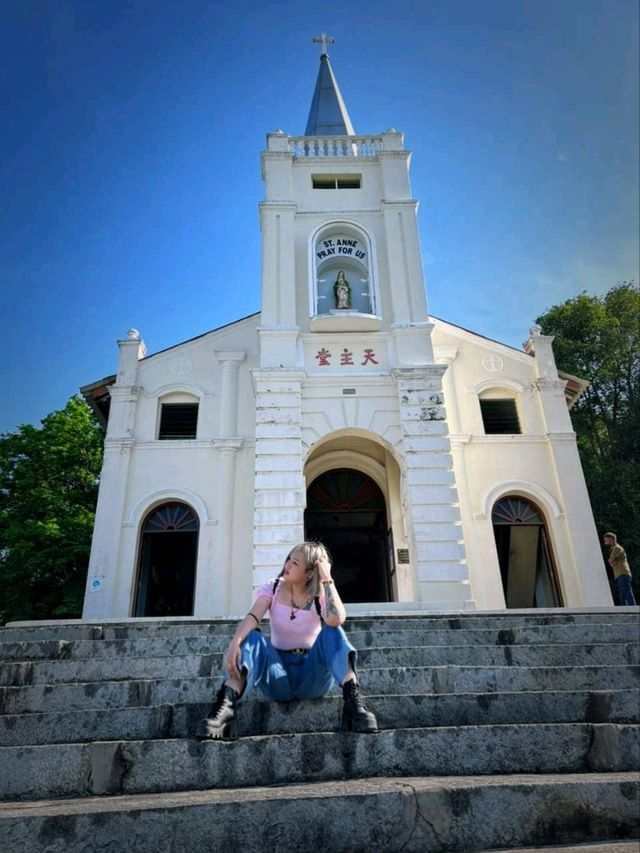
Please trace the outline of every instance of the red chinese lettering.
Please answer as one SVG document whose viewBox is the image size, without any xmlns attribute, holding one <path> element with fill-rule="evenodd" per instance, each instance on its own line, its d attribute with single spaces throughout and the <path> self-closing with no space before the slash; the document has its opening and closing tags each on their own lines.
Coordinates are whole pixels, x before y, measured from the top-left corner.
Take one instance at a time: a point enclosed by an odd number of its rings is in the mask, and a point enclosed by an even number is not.
<svg viewBox="0 0 640 853">
<path fill-rule="evenodd" d="M 318 362 L 318 366 L 327 366 L 331 364 L 329 360 L 331 356 L 331 352 L 323 347 L 317 354 L 315 357 Z"/>
<path fill-rule="evenodd" d="M 353 354 L 352 352 L 348 351 L 348 349 L 344 348 L 340 356 L 340 365 L 353 365 L 354 363 L 352 358 Z"/>
<path fill-rule="evenodd" d="M 376 365 L 380 363 L 375 359 L 375 353 L 373 349 L 369 348 L 364 349 L 364 359 L 361 363 L 361 367 L 369 363 L 376 364 Z"/>
</svg>

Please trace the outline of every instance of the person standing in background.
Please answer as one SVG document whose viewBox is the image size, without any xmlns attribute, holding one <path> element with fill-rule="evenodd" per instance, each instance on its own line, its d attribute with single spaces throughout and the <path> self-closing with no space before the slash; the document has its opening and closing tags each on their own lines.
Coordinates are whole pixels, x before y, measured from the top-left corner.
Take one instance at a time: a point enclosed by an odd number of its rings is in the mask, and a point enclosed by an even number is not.
<svg viewBox="0 0 640 853">
<path fill-rule="evenodd" d="M 631 578 L 632 576 L 625 551 L 617 541 L 617 535 L 611 531 L 603 535 L 604 545 L 609 547 L 609 551 L 608 562 L 613 571 L 614 577 L 614 586 L 619 605 L 623 605 L 632 606 L 636 604 L 631 585 Z"/>
</svg>

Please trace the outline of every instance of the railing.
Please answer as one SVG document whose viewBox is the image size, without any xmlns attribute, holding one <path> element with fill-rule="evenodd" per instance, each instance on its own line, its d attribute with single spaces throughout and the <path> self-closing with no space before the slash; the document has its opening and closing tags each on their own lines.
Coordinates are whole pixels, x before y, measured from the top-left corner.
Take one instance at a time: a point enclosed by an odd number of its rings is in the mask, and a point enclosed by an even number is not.
<svg viewBox="0 0 640 853">
<path fill-rule="evenodd" d="M 299 158 L 306 157 L 322 158 L 341 157 L 375 157 L 382 148 L 382 138 L 371 136 L 336 136 L 322 137 L 308 136 L 306 137 L 289 137 L 289 151 Z"/>
</svg>

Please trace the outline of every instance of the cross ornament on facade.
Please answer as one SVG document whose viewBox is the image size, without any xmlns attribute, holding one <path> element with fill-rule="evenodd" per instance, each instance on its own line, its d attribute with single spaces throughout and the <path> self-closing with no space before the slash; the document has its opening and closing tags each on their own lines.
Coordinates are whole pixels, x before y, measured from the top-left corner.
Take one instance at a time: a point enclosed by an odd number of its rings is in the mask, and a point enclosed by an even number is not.
<svg viewBox="0 0 640 853">
<path fill-rule="evenodd" d="M 328 55 L 327 49 L 327 45 L 335 43 L 335 39 L 331 37 L 328 37 L 326 33 L 322 31 L 321 35 L 312 39 L 313 43 L 317 43 L 321 45 L 321 55 Z"/>
</svg>

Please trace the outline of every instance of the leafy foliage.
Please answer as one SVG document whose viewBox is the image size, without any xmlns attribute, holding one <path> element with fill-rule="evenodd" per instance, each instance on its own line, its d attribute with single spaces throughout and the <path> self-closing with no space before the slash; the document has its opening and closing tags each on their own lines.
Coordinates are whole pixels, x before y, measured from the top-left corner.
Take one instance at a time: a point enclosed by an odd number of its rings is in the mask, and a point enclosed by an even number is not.
<svg viewBox="0 0 640 853">
<path fill-rule="evenodd" d="M 640 467 L 639 463 L 640 409 L 640 290 L 632 283 L 623 283 L 612 287 L 604 297 L 582 294 L 550 309 L 536 320 L 544 334 L 555 335 L 554 350 L 558 369 L 588 379 L 590 385 L 572 410 L 572 418 L 578 439 L 578 446 L 599 532 L 615 530 L 626 550 L 637 580 L 640 576 Z"/>
<path fill-rule="evenodd" d="M 0 576 L 2 583 L 0 621 L 13 620 L 80 617 L 81 613 L 102 458 L 103 431 L 90 409 L 80 397 L 71 397 L 64 409 L 50 413 L 39 427 L 23 425 L 13 432 L 0 435 Z"/>
</svg>

